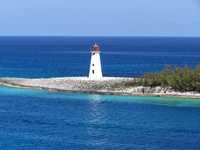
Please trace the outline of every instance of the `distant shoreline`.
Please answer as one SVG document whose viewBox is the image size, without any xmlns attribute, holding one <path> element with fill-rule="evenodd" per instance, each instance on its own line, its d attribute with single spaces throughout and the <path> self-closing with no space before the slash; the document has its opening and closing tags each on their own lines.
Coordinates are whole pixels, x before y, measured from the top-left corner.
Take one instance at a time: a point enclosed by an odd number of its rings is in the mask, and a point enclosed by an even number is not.
<svg viewBox="0 0 200 150">
<path fill-rule="evenodd" d="M 185 98 L 200 99 L 200 93 L 191 91 L 192 92 L 181 92 L 175 91 L 169 87 L 165 87 L 165 88 L 157 86 L 158 87 L 145 87 L 143 86 L 125 87 L 122 85 L 126 82 L 128 82 L 134 80 L 134 78 L 112 77 L 104 77 L 103 80 L 99 81 L 92 81 L 90 80 L 86 77 L 65 77 L 61 78 L 51 78 L 37 79 L 15 78 L 0 78 L 0 85 L 3 86 L 19 88 L 25 88 L 42 89 L 50 91 L 67 92 L 72 92 L 91 93 L 109 95 L 117 95 L 138 96 L 159 96 L 164 97 L 168 96 L 173 97 Z M 123 86 L 118 86 L 121 85 Z"/>
</svg>

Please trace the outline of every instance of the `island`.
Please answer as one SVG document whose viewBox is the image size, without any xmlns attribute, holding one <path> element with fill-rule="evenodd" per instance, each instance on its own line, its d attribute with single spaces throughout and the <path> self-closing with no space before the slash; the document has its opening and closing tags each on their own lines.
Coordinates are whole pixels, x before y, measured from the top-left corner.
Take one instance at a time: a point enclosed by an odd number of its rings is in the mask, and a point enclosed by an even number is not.
<svg viewBox="0 0 200 150">
<path fill-rule="evenodd" d="M 167 67 L 163 70 L 159 72 L 155 73 L 147 73 L 142 76 L 137 78 L 125 77 L 104 77 L 100 80 L 92 80 L 88 77 L 72 77 L 50 78 L 30 79 L 26 78 L 0 78 L 0 85 L 5 86 L 17 87 L 24 88 L 30 88 L 45 89 L 51 91 L 74 92 L 83 92 L 88 93 L 107 94 L 120 95 L 143 96 L 171 96 L 187 98 L 200 98 L 200 67 L 198 66 L 194 69 L 187 67 L 182 68 L 172 67 Z"/>
</svg>

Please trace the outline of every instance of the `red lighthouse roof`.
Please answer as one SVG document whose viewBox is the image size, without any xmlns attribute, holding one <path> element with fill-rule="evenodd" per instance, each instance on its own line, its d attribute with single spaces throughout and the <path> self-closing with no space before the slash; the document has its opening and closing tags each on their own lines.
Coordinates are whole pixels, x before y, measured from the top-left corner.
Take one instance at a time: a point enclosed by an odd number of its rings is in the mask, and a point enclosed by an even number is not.
<svg viewBox="0 0 200 150">
<path fill-rule="evenodd" d="M 96 42 L 92 47 L 92 51 L 100 52 L 98 51 L 100 51 L 100 47 Z"/>
</svg>

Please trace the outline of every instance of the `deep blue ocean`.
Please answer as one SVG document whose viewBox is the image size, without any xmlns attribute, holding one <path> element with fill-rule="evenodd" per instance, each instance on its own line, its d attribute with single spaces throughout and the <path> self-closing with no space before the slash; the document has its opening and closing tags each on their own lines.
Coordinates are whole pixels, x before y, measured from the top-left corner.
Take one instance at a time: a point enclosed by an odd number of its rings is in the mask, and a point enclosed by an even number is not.
<svg viewBox="0 0 200 150">
<path fill-rule="evenodd" d="M 185 99 L 168 97 L 140 97 L 101 95 L 77 93 L 59 93 L 40 90 L 0 87 L 0 150 L 200 150 L 200 100 Z M 90 56 L 89 48 L 95 41 L 101 45 L 102 51 L 101 55 L 104 75 L 109 76 L 140 76 L 145 72 L 160 71 L 165 65 L 186 66 L 195 67 L 200 61 L 200 38 L 166 38 L 150 37 L 146 38 L 142 37 L 47 37 L 0 37 L 0 77 L 31 77 L 29 78 L 41 77 L 87 76 Z"/>
<path fill-rule="evenodd" d="M 102 55 L 101 54 L 103 69 L 104 76 L 136 76 L 141 75 L 145 72 L 158 71 L 167 65 L 182 66 L 189 66 L 193 67 L 200 63 L 200 38 L 165 38 L 147 37 L 149 38 L 141 37 L 88 37 L 0 37 L 0 76 L 29 77 L 47 77 L 70 76 L 88 75 L 88 71 L 90 60 L 90 47 L 95 41 L 101 45 Z"/>
</svg>

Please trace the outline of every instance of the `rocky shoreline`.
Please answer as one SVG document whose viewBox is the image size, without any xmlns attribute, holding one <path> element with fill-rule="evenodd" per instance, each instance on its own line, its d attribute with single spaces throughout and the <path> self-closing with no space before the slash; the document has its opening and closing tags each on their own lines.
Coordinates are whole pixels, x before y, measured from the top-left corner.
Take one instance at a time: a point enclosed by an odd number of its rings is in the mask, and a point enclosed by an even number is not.
<svg viewBox="0 0 200 150">
<path fill-rule="evenodd" d="M 120 95 L 141 96 L 170 96 L 186 98 L 194 98 L 199 99 L 200 97 L 200 93 L 194 92 L 178 92 L 173 90 L 169 87 L 142 87 L 144 86 L 130 87 L 124 86 L 124 83 L 135 80 L 134 78 L 109 77 L 104 77 L 103 80 L 99 81 L 92 81 L 90 80 L 86 77 L 65 77 L 61 78 L 44 78 L 38 79 L 16 78 L 0 78 L 0 85 L 3 86 L 17 87 L 28 88 L 32 88 L 43 89 L 51 91 L 73 92 L 81 92 L 90 93 L 105 94 Z"/>
</svg>

